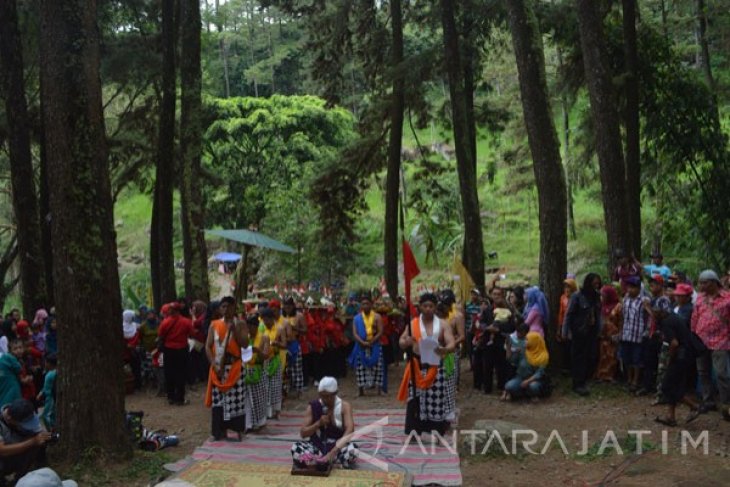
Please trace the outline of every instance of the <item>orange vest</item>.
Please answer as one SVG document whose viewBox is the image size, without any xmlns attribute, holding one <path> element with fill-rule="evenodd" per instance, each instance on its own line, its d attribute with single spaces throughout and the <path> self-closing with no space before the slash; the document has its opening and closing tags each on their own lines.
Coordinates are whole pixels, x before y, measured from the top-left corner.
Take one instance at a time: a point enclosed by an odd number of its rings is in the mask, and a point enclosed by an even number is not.
<svg viewBox="0 0 730 487">
<path fill-rule="evenodd" d="M 409 383 L 411 379 L 411 367 L 416 367 L 415 377 L 416 381 L 416 387 L 423 390 L 426 390 L 433 386 L 438 372 L 438 367 L 434 366 L 430 366 L 425 376 L 421 372 L 421 366 L 420 361 L 414 356 L 407 364 L 405 369 L 403 378 L 400 385 L 397 397 L 398 401 L 406 401 L 408 398 L 408 393 Z M 411 328 L 412 337 L 416 342 L 420 342 L 421 336 L 420 318 L 413 318 Z"/>
<path fill-rule="evenodd" d="M 228 355 L 234 358 L 229 373 L 224 383 L 220 380 L 215 372 L 212 364 L 211 364 L 205 400 L 205 405 L 210 408 L 212 404 L 212 389 L 214 385 L 220 391 L 224 393 L 233 387 L 240 378 L 242 370 L 241 354 L 240 347 L 233 333 L 227 343 L 226 351 Z M 216 336 L 222 340 L 220 344 L 224 341 L 228 332 L 228 328 L 223 319 L 211 322 L 209 333 L 214 332 L 214 342 L 210 349 L 214 358 L 216 358 Z"/>
</svg>

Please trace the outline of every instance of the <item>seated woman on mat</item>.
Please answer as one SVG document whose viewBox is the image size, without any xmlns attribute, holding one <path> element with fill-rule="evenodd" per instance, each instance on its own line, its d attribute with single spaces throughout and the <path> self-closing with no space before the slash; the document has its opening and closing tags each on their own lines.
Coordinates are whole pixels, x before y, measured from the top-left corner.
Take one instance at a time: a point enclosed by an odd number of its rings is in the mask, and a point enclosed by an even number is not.
<svg viewBox="0 0 730 487">
<path fill-rule="evenodd" d="M 345 402 L 337 395 L 338 387 L 336 379 L 332 377 L 323 377 L 318 385 L 319 399 L 312 401 L 307 408 L 304 423 L 300 430 L 301 437 L 309 440 L 297 441 L 292 445 L 291 452 L 295 466 L 300 467 L 315 464 L 339 463 L 345 468 L 353 468 L 357 456 L 356 445 L 347 441 L 354 431 L 354 424 L 352 407 L 349 402 Z"/>
<path fill-rule="evenodd" d="M 544 383 L 546 379 L 545 370 L 548 364 L 549 356 L 543 337 L 539 334 L 535 332 L 529 332 L 526 336 L 526 342 L 524 354 L 521 358 L 517 368 L 516 376 L 507 382 L 505 386 L 506 395 L 504 399 L 509 400 L 527 396 L 531 398 L 535 401 L 543 394 Z"/>
</svg>

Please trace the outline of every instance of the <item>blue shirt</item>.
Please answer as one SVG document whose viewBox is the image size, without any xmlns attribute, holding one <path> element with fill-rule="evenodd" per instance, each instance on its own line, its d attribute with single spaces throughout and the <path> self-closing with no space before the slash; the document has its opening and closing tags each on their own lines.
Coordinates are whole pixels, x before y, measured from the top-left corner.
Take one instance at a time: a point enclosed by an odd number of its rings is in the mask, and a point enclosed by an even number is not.
<svg viewBox="0 0 730 487">
<path fill-rule="evenodd" d="M 669 267 L 665 265 L 658 266 L 654 264 L 650 264 L 643 267 L 646 274 L 650 277 L 653 275 L 658 274 L 662 276 L 666 281 L 670 277 L 671 271 Z"/>
</svg>

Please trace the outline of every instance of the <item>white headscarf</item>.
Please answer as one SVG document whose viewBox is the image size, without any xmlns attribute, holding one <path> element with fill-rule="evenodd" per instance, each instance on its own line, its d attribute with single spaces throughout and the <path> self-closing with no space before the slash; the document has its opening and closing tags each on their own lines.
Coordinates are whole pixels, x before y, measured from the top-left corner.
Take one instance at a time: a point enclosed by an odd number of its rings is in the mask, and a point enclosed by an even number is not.
<svg viewBox="0 0 730 487">
<path fill-rule="evenodd" d="M 333 377 L 326 376 L 319 381 L 318 392 L 337 393 L 338 389 L 338 385 L 337 380 Z M 342 401 L 340 397 L 336 395 L 335 401 L 335 405 L 333 413 L 333 418 L 336 426 L 339 430 L 343 427 L 342 412 Z"/>
<path fill-rule="evenodd" d="M 135 312 L 131 310 L 125 310 L 123 313 L 123 321 L 122 325 L 124 338 L 127 339 L 133 338 L 137 331 L 137 327 L 133 320 L 135 316 Z"/>
</svg>

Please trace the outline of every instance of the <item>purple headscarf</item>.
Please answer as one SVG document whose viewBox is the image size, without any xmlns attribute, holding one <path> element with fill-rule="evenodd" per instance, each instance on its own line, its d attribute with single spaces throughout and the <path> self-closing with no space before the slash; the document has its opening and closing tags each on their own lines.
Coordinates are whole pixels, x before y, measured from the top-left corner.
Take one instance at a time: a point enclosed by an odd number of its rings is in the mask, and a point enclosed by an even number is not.
<svg viewBox="0 0 730 487">
<path fill-rule="evenodd" d="M 31 326 L 44 325 L 48 317 L 48 312 L 44 309 L 42 308 L 37 310 L 34 319 Z"/>
<path fill-rule="evenodd" d="M 544 294 L 539 287 L 536 286 L 526 289 L 526 303 L 525 310 L 522 317 L 526 319 L 530 312 L 534 307 L 542 316 L 544 324 L 545 323 L 549 322 L 549 309 L 547 301 Z"/>
</svg>

